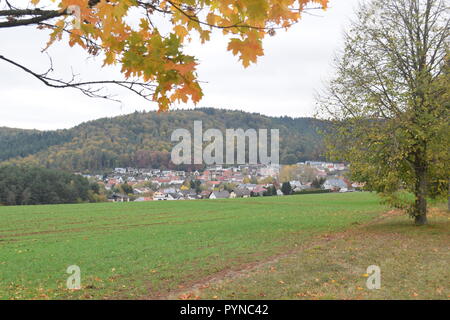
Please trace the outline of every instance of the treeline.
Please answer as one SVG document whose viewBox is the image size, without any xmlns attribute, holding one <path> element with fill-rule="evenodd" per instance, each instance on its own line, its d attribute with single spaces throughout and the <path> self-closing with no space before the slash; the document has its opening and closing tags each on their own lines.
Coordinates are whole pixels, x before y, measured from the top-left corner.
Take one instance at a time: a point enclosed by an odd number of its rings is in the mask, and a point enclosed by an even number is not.
<svg viewBox="0 0 450 320">
<path fill-rule="evenodd" d="M 69 131 L 65 130 L 49 131 L 27 130 L 4 128 L 0 128 L 0 162 L 11 158 L 20 157 L 24 157 L 46 149 L 54 145 L 59 145 L 67 142 L 71 140 L 72 136 Z"/>
<path fill-rule="evenodd" d="M 88 202 L 95 202 L 100 200 L 99 187 L 96 183 L 91 184 L 87 179 L 81 176 L 57 170 L 53 170 L 42 168 L 10 166 L 0 166 L 0 205 L 26 205 L 49 204 L 58 204 Z"/>
<path fill-rule="evenodd" d="M 280 129 L 280 163 L 291 164 L 307 160 L 324 160 L 324 144 L 320 132 L 328 130 L 330 126 L 327 122 L 309 118 L 269 117 L 253 113 L 205 108 L 196 110 L 172 111 L 167 113 L 139 112 L 113 118 L 106 118 L 88 122 L 68 130 L 43 132 L 26 130 L 24 134 L 16 132 L 0 135 L 0 161 L 9 158 L 8 164 L 26 164 L 70 171 L 99 171 L 116 167 L 128 167 L 170 169 L 183 169 L 174 166 L 170 160 L 170 153 L 175 143 L 170 141 L 171 134 L 175 129 L 184 128 L 193 132 L 194 121 L 202 119 L 204 131 L 210 128 L 220 129 L 225 135 L 225 129 Z"/>
</svg>

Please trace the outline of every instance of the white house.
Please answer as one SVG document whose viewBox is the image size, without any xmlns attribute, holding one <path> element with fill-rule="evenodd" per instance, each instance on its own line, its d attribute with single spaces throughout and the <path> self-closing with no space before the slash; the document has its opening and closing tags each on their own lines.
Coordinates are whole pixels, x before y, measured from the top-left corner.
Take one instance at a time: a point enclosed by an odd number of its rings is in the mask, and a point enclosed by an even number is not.
<svg viewBox="0 0 450 320">
<path fill-rule="evenodd" d="M 166 197 L 164 193 L 160 192 L 155 192 L 153 195 L 153 200 L 155 201 L 162 200 L 166 200 Z"/>
<path fill-rule="evenodd" d="M 348 188 L 347 184 L 341 179 L 337 179 L 337 178 L 335 179 L 328 179 L 324 182 L 323 187 L 323 188 L 327 190 L 340 189 Z"/>
<path fill-rule="evenodd" d="M 230 198 L 230 193 L 227 191 L 213 191 L 209 197 L 209 199 L 223 199 Z"/>
</svg>

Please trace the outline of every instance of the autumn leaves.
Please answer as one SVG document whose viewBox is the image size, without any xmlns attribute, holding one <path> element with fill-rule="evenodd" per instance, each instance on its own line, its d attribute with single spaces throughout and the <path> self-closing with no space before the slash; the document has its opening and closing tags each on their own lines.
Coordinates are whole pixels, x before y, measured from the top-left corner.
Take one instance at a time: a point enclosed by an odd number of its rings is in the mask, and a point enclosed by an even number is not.
<svg viewBox="0 0 450 320">
<path fill-rule="evenodd" d="M 310 2 L 326 8 L 328 0 L 182 0 L 175 1 L 163 0 L 142 1 L 138 0 L 116 0 L 100 1 L 93 6 L 89 5 L 89 0 L 52 0 L 62 10 L 72 7 L 77 7 L 80 16 L 67 15 L 62 17 L 54 24 L 48 45 L 57 40 L 62 40 L 64 32 L 69 33 L 69 46 L 79 45 L 90 54 L 102 54 L 104 65 L 120 64 L 122 73 L 126 79 L 141 79 L 155 86 L 150 99 L 157 102 L 160 111 L 168 110 L 173 102 L 199 102 L 203 95 L 196 73 L 197 62 L 194 56 L 184 54 L 183 47 L 196 34 L 202 43 L 209 41 L 212 29 L 220 29 L 229 42 L 227 49 L 237 56 L 245 68 L 252 63 L 256 63 L 258 58 L 264 54 L 262 41 L 266 35 L 275 35 L 275 29 L 289 27 L 300 20 L 300 14 Z M 38 7 L 42 0 L 31 0 L 32 4 Z M 79 22 L 79 28 L 74 28 L 75 22 Z M 140 23 L 136 23 L 136 17 L 140 18 Z"/>
</svg>

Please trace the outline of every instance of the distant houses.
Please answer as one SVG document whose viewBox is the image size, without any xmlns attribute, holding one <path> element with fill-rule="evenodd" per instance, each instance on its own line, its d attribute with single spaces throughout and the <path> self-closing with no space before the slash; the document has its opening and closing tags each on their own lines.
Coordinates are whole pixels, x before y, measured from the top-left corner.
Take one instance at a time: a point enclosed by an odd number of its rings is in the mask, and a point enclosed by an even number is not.
<svg viewBox="0 0 450 320">
<path fill-rule="evenodd" d="M 203 170 L 190 171 L 128 168 L 115 168 L 112 173 L 103 175 L 93 175 L 88 177 L 96 180 L 106 192 L 109 200 L 115 202 L 128 202 L 188 200 L 211 199 L 244 198 L 264 196 L 282 196 L 281 186 L 286 181 L 280 181 L 281 173 L 283 166 L 243 165 L 225 168 L 219 165 L 207 167 Z M 297 164 L 298 170 L 288 171 L 289 183 L 293 194 L 300 193 L 312 193 L 327 190 L 331 192 L 346 192 L 355 190 L 360 190 L 364 187 L 364 183 L 350 182 L 343 178 L 343 171 L 347 169 L 346 165 L 315 161 L 309 161 Z"/>
</svg>

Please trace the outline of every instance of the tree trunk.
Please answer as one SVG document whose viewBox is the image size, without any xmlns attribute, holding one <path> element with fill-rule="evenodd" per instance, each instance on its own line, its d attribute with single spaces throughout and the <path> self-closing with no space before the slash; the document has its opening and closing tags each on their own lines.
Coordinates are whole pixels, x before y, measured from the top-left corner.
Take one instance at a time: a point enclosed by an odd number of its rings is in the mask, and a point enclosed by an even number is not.
<svg viewBox="0 0 450 320">
<path fill-rule="evenodd" d="M 420 161 L 418 166 L 416 166 L 416 179 L 415 198 L 416 198 L 414 206 L 414 212 L 415 224 L 419 226 L 427 224 L 427 198 L 426 200 L 427 192 L 427 178 L 426 165 Z"/>
<path fill-rule="evenodd" d="M 428 223 L 427 219 L 426 212 L 420 215 L 415 216 L 415 225 L 419 226 L 426 225 Z"/>
<path fill-rule="evenodd" d="M 450 211 L 450 181 L 449 179 L 448 192 L 448 211 Z"/>
</svg>

